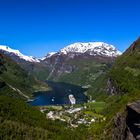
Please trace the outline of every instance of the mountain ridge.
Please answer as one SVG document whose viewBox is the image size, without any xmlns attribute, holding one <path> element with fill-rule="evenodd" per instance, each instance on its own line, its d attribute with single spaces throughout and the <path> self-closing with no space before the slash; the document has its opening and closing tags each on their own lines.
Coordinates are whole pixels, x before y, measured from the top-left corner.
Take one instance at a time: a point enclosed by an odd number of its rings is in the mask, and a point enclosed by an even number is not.
<svg viewBox="0 0 140 140">
<path fill-rule="evenodd" d="M 23 54 L 18 50 L 13 49 L 8 46 L 2 45 L 0 45 L 0 51 L 14 55 L 15 55 L 24 60 L 27 61 L 34 63 L 34 62 L 36 63 L 42 61 L 46 58 L 49 58 L 54 55 L 59 54 L 57 55 L 64 54 L 66 55 L 70 53 L 85 54 L 85 53 L 87 54 L 96 56 L 97 55 L 107 56 L 112 57 L 116 57 L 122 54 L 121 52 L 117 50 L 114 46 L 103 42 L 90 42 L 84 43 L 80 42 L 76 42 L 76 43 L 71 44 L 61 49 L 57 52 L 50 52 L 45 56 L 47 57 L 40 58 L 36 58 L 32 56 L 28 56 Z"/>
<path fill-rule="evenodd" d="M 24 61 L 34 62 L 37 63 L 35 62 L 40 62 L 39 59 L 34 58 L 36 57 L 28 56 L 24 55 L 18 50 L 13 49 L 8 46 L 2 45 L 0 45 L 0 51 L 6 54 L 9 53 L 9 55 L 13 55 L 17 56 L 21 59 L 26 60 Z"/>
<path fill-rule="evenodd" d="M 117 56 L 121 55 L 121 52 L 117 50 L 114 46 L 103 42 L 98 42 L 78 43 L 78 42 L 67 46 L 63 48 L 57 52 L 52 52 L 47 54 L 47 56 L 39 59 L 32 57 L 23 55 L 17 50 L 12 49 L 6 46 L 0 46 L 0 52 L 5 52 L 3 53 L 10 57 L 24 69 L 28 72 L 34 74 L 40 80 L 48 80 L 46 79 L 56 80 L 60 79 L 63 75 L 75 72 L 78 68 L 80 71 L 80 67 L 82 67 L 77 64 L 82 62 L 80 62 L 82 59 L 83 63 L 89 61 L 98 61 L 102 63 L 107 63 L 113 61 Z M 83 64 L 83 68 L 87 67 L 86 64 Z M 76 61 L 77 63 L 73 62 L 71 61 Z M 90 64 L 89 67 L 91 67 Z"/>
<path fill-rule="evenodd" d="M 82 54 L 94 56 L 101 56 L 112 57 L 116 57 L 122 54 L 119 50 L 118 50 L 112 45 L 102 42 L 90 42 L 84 43 L 80 42 L 76 42 L 76 43 L 71 44 L 61 49 L 57 52 L 51 52 L 47 54 L 46 58 L 49 58 L 55 55 L 68 55 L 73 53 L 75 55 L 80 55 Z M 44 57 L 43 61 L 45 59 Z"/>
</svg>

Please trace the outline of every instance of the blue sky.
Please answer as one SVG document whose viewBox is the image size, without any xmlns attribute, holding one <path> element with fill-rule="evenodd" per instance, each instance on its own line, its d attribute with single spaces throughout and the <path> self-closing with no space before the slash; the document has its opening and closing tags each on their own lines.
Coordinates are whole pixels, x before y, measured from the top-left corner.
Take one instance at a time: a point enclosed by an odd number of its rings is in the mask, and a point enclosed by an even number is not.
<svg viewBox="0 0 140 140">
<path fill-rule="evenodd" d="M 137 39 L 140 34 L 140 0 L 0 0 L 0 44 L 10 45 L 12 48 L 19 49 L 23 53 L 27 55 L 32 55 L 38 57 L 44 56 L 48 52 L 53 51 L 57 51 L 62 48 L 72 43 L 77 42 L 84 42 L 101 41 L 115 45 L 120 51 L 124 51 L 133 41 Z"/>
</svg>

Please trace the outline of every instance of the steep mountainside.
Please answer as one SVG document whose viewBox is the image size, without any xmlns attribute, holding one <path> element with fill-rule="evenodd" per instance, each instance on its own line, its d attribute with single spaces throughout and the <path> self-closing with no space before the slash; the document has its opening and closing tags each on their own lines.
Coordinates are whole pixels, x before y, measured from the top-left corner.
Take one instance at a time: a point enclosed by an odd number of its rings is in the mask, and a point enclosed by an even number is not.
<svg viewBox="0 0 140 140">
<path fill-rule="evenodd" d="M 12 96 L 17 98 L 21 97 L 20 98 L 28 99 L 35 90 L 43 89 L 46 90 L 48 89 L 47 85 L 43 83 L 38 81 L 35 77 L 30 74 L 26 74 L 28 73 L 19 66 L 19 65 L 4 54 L 0 53 L 0 95 L 5 95 Z"/>
<path fill-rule="evenodd" d="M 92 85 L 94 85 L 95 81 L 100 79 L 99 77 L 105 74 L 111 66 L 115 59 L 115 58 L 121 54 L 113 45 L 110 45 L 106 43 L 100 42 L 91 42 L 87 43 L 75 43 L 68 46 L 62 49 L 58 52 L 54 52 L 50 53 L 45 57 L 42 59 L 38 59 L 31 57 L 26 56 L 22 54 L 17 50 L 14 50 L 8 47 L 4 46 L 0 46 L 0 51 L 9 56 L 15 61 L 30 74 L 31 73 L 35 75 L 39 80 L 49 80 L 66 82 L 89 87 Z"/>
<path fill-rule="evenodd" d="M 119 57 L 113 66 L 108 75 L 107 90 L 108 94 L 111 95 L 106 100 L 107 104 L 105 108 L 103 113 L 105 114 L 107 119 L 105 128 L 106 126 L 104 137 L 109 140 L 109 139 L 118 140 L 138 140 L 140 135 L 139 126 L 140 121 L 139 116 L 140 112 L 139 111 L 140 104 L 139 106 L 140 92 L 140 38 L 134 42 L 126 51 L 123 55 Z"/>
<path fill-rule="evenodd" d="M 134 42 L 126 52 L 117 60 L 110 73 L 110 78 L 113 79 L 114 83 L 114 86 L 116 86 L 120 92 L 125 94 L 126 93 L 134 92 L 135 90 L 140 89 L 140 57 L 140 37 L 138 40 Z M 117 74 L 118 73 L 120 74 Z"/>
<path fill-rule="evenodd" d="M 69 128 L 64 127 L 65 125 L 66 124 L 61 122 L 56 121 L 48 120 L 45 115 L 35 108 L 31 107 L 24 102 L 20 100 L 17 100 L 2 96 L 0 96 L 0 139 L 3 140 L 49 140 L 74 140 L 72 139 L 80 140 L 84 140 L 86 139 L 86 135 L 83 135 L 83 133 L 80 129 L 80 131 L 74 131 Z"/>
<path fill-rule="evenodd" d="M 90 71 L 90 65 L 92 66 L 97 64 L 97 68 L 100 65 L 104 66 L 107 63 L 111 63 L 114 59 L 122 53 L 117 50 L 116 50 L 114 46 L 105 43 L 99 42 L 94 42 L 92 43 L 75 43 L 68 46 L 60 50 L 59 52 L 55 53 L 51 53 L 44 58 L 43 60 L 46 64 L 48 67 L 50 72 L 48 78 L 49 79 L 59 80 L 60 79 L 70 79 L 65 77 L 70 74 L 72 74 L 72 75 L 68 77 L 74 77 L 75 75 L 75 73 L 77 73 L 83 69 L 82 75 L 84 73 L 86 73 L 86 71 Z M 79 82 L 82 80 L 81 79 L 78 79 L 80 80 L 76 83 L 83 84 Z M 76 80 L 71 81 L 71 78 L 69 81 L 73 82 Z M 93 61 L 93 64 L 90 64 L 92 63 Z M 81 76 L 80 74 L 79 77 Z"/>
<path fill-rule="evenodd" d="M 96 91 L 96 82 L 101 83 L 105 80 L 105 76 L 107 72 L 111 67 L 115 60 L 121 53 L 114 46 L 101 42 L 91 42 L 89 43 L 75 43 L 68 46 L 60 50 L 59 52 L 55 53 L 51 53 L 46 56 L 46 60 L 44 57 L 43 61 L 46 65 L 48 68 L 49 74 L 47 78 L 47 80 L 52 80 L 70 83 L 86 87 L 92 87 L 92 91 L 89 93 L 93 93 L 93 90 Z"/>
<path fill-rule="evenodd" d="M 28 72 L 35 75 L 39 80 L 46 80 L 46 78 L 48 75 L 48 67 L 47 69 L 46 65 L 43 64 L 41 60 L 31 56 L 27 56 L 23 54 L 18 50 L 13 49 L 7 46 L 0 45 L 0 53 L 2 53 L 11 58 L 12 59 L 24 69 Z"/>
</svg>

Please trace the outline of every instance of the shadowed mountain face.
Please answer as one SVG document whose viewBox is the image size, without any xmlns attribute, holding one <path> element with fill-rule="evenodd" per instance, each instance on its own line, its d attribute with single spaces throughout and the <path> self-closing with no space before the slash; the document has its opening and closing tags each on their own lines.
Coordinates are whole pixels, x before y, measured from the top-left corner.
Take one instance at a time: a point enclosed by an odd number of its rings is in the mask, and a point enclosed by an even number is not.
<svg viewBox="0 0 140 140">
<path fill-rule="evenodd" d="M 140 100 L 139 100 L 135 102 L 134 102 L 131 104 L 127 105 L 125 112 L 122 114 L 117 115 L 117 117 L 115 119 L 115 127 L 113 131 L 114 132 L 113 135 L 113 140 L 139 140 L 140 138 Z"/>
<path fill-rule="evenodd" d="M 129 129 L 126 131 L 128 131 L 127 134 L 128 132 L 132 134 L 135 139 L 140 139 L 140 101 L 138 101 L 134 103 L 127 107 L 128 114 L 126 118 L 126 123 Z"/>
</svg>

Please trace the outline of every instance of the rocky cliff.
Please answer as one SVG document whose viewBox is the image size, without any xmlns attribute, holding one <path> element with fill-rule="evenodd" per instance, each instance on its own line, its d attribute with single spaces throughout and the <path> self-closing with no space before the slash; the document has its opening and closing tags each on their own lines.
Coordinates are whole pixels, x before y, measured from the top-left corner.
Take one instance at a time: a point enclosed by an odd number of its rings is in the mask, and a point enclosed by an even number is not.
<svg viewBox="0 0 140 140">
<path fill-rule="evenodd" d="M 140 100 L 137 101 L 127 105 L 125 112 L 121 114 L 119 112 L 117 115 L 115 119 L 114 120 L 114 125 L 113 136 L 113 140 L 140 140 Z"/>
</svg>

